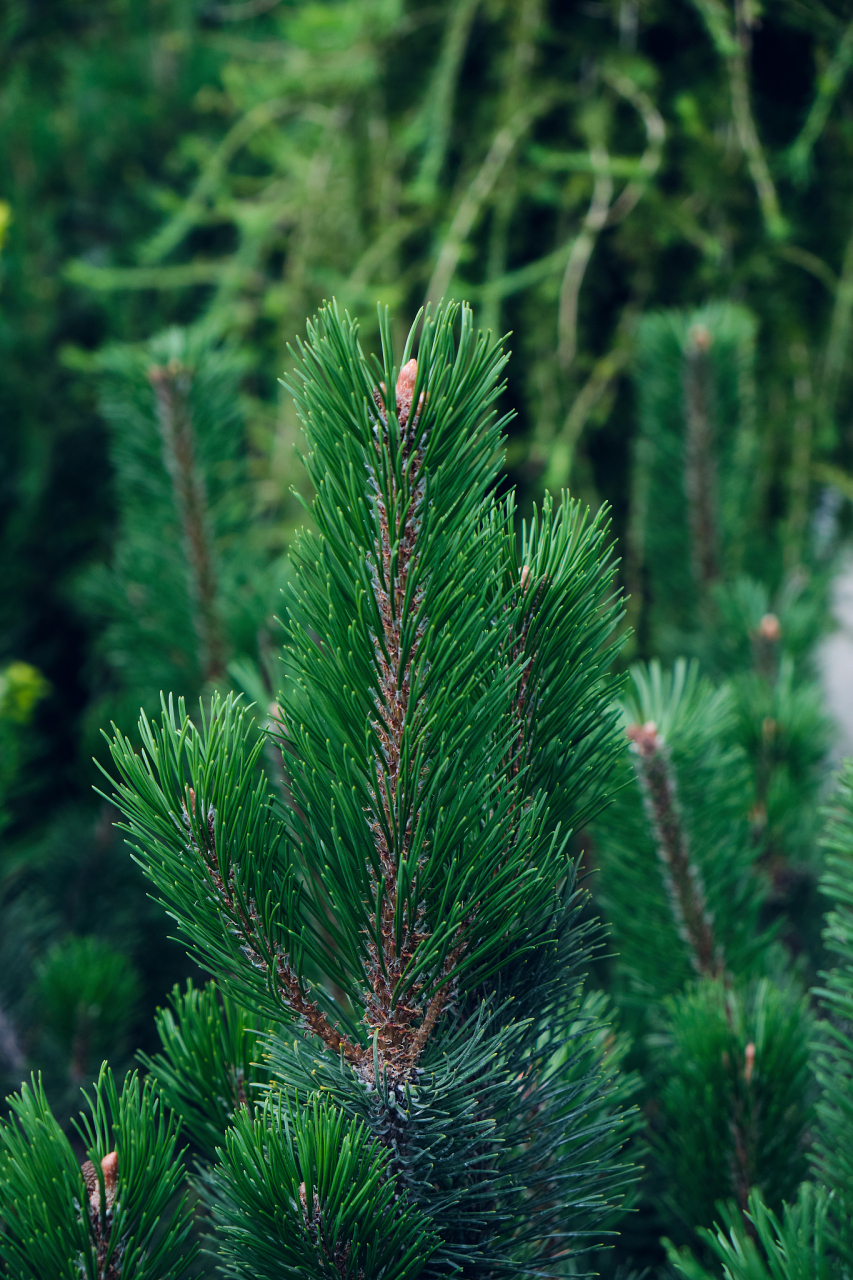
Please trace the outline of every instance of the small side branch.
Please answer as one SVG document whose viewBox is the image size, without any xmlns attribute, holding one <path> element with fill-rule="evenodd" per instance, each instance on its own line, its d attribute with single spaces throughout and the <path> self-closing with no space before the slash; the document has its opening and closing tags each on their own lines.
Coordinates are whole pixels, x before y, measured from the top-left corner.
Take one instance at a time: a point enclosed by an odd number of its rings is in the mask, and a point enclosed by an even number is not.
<svg viewBox="0 0 853 1280">
<path fill-rule="evenodd" d="M 200 847 L 193 833 L 189 814 L 184 810 L 183 818 L 188 834 L 188 842 L 193 852 L 202 859 L 223 913 L 229 922 L 233 933 L 241 939 L 241 950 L 253 967 L 273 976 L 276 988 L 283 1002 L 300 1021 L 305 1029 L 313 1034 L 334 1053 L 340 1053 L 354 1065 L 360 1065 L 365 1058 L 365 1050 L 353 1044 L 331 1024 L 316 1003 L 306 997 L 298 977 L 292 969 L 286 956 L 268 940 L 255 904 L 249 900 L 244 908 L 234 893 L 234 871 L 226 883 L 220 871 L 215 845 L 215 812 L 211 806 L 206 816 L 204 844 Z M 191 806 L 195 812 L 195 793 L 189 790 Z"/>
<path fill-rule="evenodd" d="M 734 22 L 724 0 L 693 0 L 707 27 L 717 51 L 725 60 L 729 77 L 733 122 L 757 195 L 767 233 L 773 239 L 782 239 L 787 229 L 774 183 L 758 136 L 751 105 L 748 76 L 748 59 L 751 48 L 751 17 L 746 0 L 735 0 Z"/>
<path fill-rule="evenodd" d="M 602 145 L 592 146 L 590 154 L 595 175 L 592 198 L 580 232 L 574 242 L 561 286 L 558 319 L 558 359 L 564 373 L 570 368 L 576 353 L 578 296 L 585 272 L 598 236 L 607 221 L 613 189 L 613 180 L 609 168 L 607 152 Z"/>
<path fill-rule="evenodd" d="M 201 666 L 206 682 L 218 678 L 225 670 L 225 645 L 217 610 L 216 583 L 211 546 L 206 491 L 195 460 L 195 436 L 189 401 L 192 372 L 174 359 L 166 366 L 152 366 L 147 373 L 155 394 L 165 462 L 172 482 L 176 506 L 181 523 L 187 560 L 190 594 L 194 609 L 194 621 L 201 649 Z"/>
</svg>

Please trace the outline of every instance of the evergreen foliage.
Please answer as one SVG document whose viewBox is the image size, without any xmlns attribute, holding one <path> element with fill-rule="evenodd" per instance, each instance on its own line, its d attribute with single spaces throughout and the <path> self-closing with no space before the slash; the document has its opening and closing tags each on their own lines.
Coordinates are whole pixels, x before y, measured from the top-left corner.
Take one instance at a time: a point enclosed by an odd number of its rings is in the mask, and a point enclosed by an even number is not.
<svg viewBox="0 0 853 1280">
<path fill-rule="evenodd" d="M 234 999 L 278 1024 L 266 1049 L 271 1074 L 266 1109 L 237 1118 L 226 1136 L 216 1212 L 233 1274 L 307 1274 L 313 1264 L 373 1275 L 554 1274 L 610 1213 L 623 1185 L 613 1071 L 599 1030 L 600 1002 L 580 1004 L 580 987 L 593 940 L 581 917 L 568 836 L 600 805 L 619 745 L 609 666 L 617 610 L 602 521 L 587 521 L 574 505 L 546 506 L 515 547 L 511 501 L 490 494 L 500 461 L 500 423 L 493 408 L 504 356 L 472 329 L 471 316 L 452 307 L 424 319 L 415 361 L 410 337 L 398 369 L 384 318 L 382 362 L 363 357 L 354 324 L 329 307 L 310 328 L 296 387 L 316 490 L 313 532 L 299 541 L 291 611 L 291 679 L 278 720 L 289 800 L 278 819 L 273 794 L 257 769 L 262 750 L 237 699 L 216 697 L 194 725 L 180 704 L 164 703 L 160 724 L 141 719 L 142 753 L 117 734 L 111 749 L 122 780 L 115 796 L 146 872 L 196 953 Z M 387 1252 L 374 1233 L 393 1181 L 401 1215 Z M 346 1156 L 348 1175 L 341 1181 L 324 1155 L 327 1130 Z M 201 1011 L 189 997 L 182 1010 L 200 1040 Z M 263 1166 L 248 1198 L 244 1184 L 249 1155 Z M 271 1220 L 287 1256 L 265 1252 Z M 161 1064 L 156 1071 L 181 1108 L 184 1098 Z M 174 1024 L 162 1023 L 175 1062 Z M 359 1203 L 367 1235 L 353 1235 Z"/>
<path fill-rule="evenodd" d="M 694 664 L 679 660 L 669 674 L 656 662 L 631 668 L 631 686 L 622 706 L 622 721 L 631 744 L 623 786 L 596 826 L 600 872 L 596 892 L 616 940 L 622 999 L 642 1009 L 680 990 L 696 975 L 711 977 L 727 971 L 743 976 L 753 973 L 763 951 L 758 919 L 764 891 L 752 868 L 755 854 L 745 803 L 750 787 L 745 753 L 728 743 L 733 721 L 731 698 L 725 688 L 715 689 Z M 650 930 L 655 939 L 654 949 L 648 946 Z"/>
<path fill-rule="evenodd" d="M 656 648 L 679 653 L 699 620 L 706 620 L 711 586 L 723 575 L 729 578 L 755 565 L 758 536 L 754 485 L 758 476 L 754 416 L 754 319 L 744 308 L 725 304 L 712 304 L 691 314 L 670 311 L 644 316 L 637 333 L 639 435 L 634 480 L 635 554 L 646 570 Z"/>
<path fill-rule="evenodd" d="M 179 1126 L 174 1117 L 166 1118 L 149 1079 L 142 1085 L 135 1073 L 127 1078 L 119 1092 L 110 1070 L 103 1069 L 77 1127 L 87 1157 L 81 1168 L 68 1140 L 52 1114 L 41 1083 L 34 1080 L 11 1099 L 12 1116 L 0 1125 L 0 1203 L 3 1207 L 3 1230 L 0 1234 L 0 1255 L 14 1280 L 71 1280 L 81 1275 L 91 1280 L 131 1274 L 142 1280 L 177 1280 L 188 1273 L 194 1251 L 188 1243 L 190 1220 L 185 1197 L 172 1201 L 181 1186 L 183 1171 L 177 1148 Z"/>
<path fill-rule="evenodd" d="M 99 1065 L 107 1052 L 117 1054 L 126 1049 L 127 1032 L 134 1018 L 140 992 L 139 978 L 129 960 L 98 937 L 75 938 L 70 936 L 53 945 L 37 969 L 37 997 L 42 1007 L 42 1022 L 69 1063 L 69 1078 L 78 1085 Z"/>
<path fill-rule="evenodd" d="M 751 1192 L 746 1215 L 726 1205 L 721 1209 L 722 1225 L 712 1230 L 703 1229 L 700 1233 L 716 1260 L 722 1263 L 724 1280 L 833 1280 L 839 1273 L 827 1245 L 826 1223 L 830 1200 L 826 1189 L 804 1181 L 799 1188 L 796 1203 L 786 1206 L 782 1220 L 765 1205 L 758 1190 Z M 688 1280 L 710 1280 L 719 1273 L 704 1267 L 686 1251 L 679 1254 L 670 1246 L 668 1250 L 670 1260 L 677 1274 Z"/>
<path fill-rule="evenodd" d="M 816 1026 L 814 1072 L 821 1091 L 816 1106 L 817 1125 L 811 1157 L 813 1181 L 802 1181 L 795 1200 L 792 1193 L 780 1220 L 757 1185 L 750 1191 L 746 1206 L 733 1200 L 718 1205 L 718 1221 L 713 1230 L 702 1229 L 699 1233 L 712 1257 L 722 1262 L 726 1280 L 795 1280 L 813 1276 L 819 1279 L 848 1276 L 853 1258 L 850 1229 L 853 1186 L 850 1086 L 853 1052 L 849 1031 L 851 988 L 851 895 L 853 888 L 853 781 L 850 762 L 846 763 L 828 819 L 824 842 L 828 851 L 822 888 L 833 903 L 825 933 L 826 944 L 840 964 L 824 976 L 826 985 L 818 991 L 827 1018 Z M 669 1262 L 688 1280 L 707 1280 L 712 1274 L 687 1250 L 678 1251 L 666 1241 Z M 757 1047 L 752 1067 L 759 1061 Z"/>
<path fill-rule="evenodd" d="M 815 1173 L 832 1192 L 828 1214 L 829 1237 L 845 1268 L 853 1267 L 853 1236 L 851 1232 L 851 1209 L 853 1205 L 853 1110 L 851 1106 L 850 1081 L 853 1076 L 853 1044 L 850 1037 L 850 1018 L 853 995 L 853 849 L 853 765 L 848 761 L 839 783 L 826 834 L 827 857 L 822 886 L 832 903 L 824 938 L 836 964 L 825 977 L 825 985 L 820 992 L 829 1016 L 819 1046 L 816 1074 L 823 1091 L 817 1108 L 820 1121 L 814 1156 Z"/>
<path fill-rule="evenodd" d="M 212 981 L 199 991 L 189 982 L 183 994 L 176 985 L 171 997 L 171 1008 L 158 1010 L 156 1026 L 164 1050 L 152 1058 L 140 1055 L 166 1104 L 181 1116 L 184 1128 L 205 1160 L 212 1162 L 237 1109 L 261 1102 L 260 1088 L 268 1081 L 268 1072 L 257 1062 L 262 1053 L 261 1036 L 273 1026 L 249 1015 L 233 1001 L 221 995 Z"/>
<path fill-rule="evenodd" d="M 379 1280 L 412 1280 L 423 1272 L 425 1259 L 433 1252 L 438 1241 L 430 1236 L 428 1222 L 413 1205 L 401 1207 L 394 1180 L 387 1175 L 387 1160 L 378 1141 L 370 1139 L 364 1122 L 353 1123 L 315 1095 L 311 1104 L 283 1112 L 281 1102 L 274 1112 L 268 1104 L 261 1117 L 242 1112 L 227 1135 L 224 1155 L 216 1176 L 217 1204 L 216 1215 L 223 1234 L 226 1274 L 251 1280 L 255 1277 L 289 1275 L 302 1277 L 375 1276 Z"/>
<path fill-rule="evenodd" d="M 108 673 L 103 683 L 113 694 L 92 710 L 101 724 L 106 711 L 136 714 L 140 703 L 150 707 L 152 690 L 178 688 L 190 697 L 224 676 L 231 657 L 257 654 L 258 637 L 276 597 L 262 520 L 255 521 L 238 392 L 243 363 L 233 348 L 209 342 L 203 335 L 173 328 L 141 347 L 117 346 L 103 352 L 98 361 L 104 385 L 102 411 L 112 430 L 112 460 L 124 499 L 111 565 L 91 570 L 81 592 L 100 628 L 99 653 Z"/>
<path fill-rule="evenodd" d="M 19 721 L 0 696 L 0 1066 L 14 1088 L 35 1063 L 59 1117 L 85 1052 L 118 1063 L 184 965 L 119 848 L 112 807 L 88 808 L 90 739 L 110 714 L 127 733 L 141 703 L 168 777 L 129 768 L 135 732 L 118 750 L 148 801 L 128 818 L 164 900 L 218 984 L 176 995 L 144 1060 L 196 1146 L 200 1201 L 217 1215 L 212 1165 L 220 1148 L 221 1242 L 238 1271 L 280 1209 L 294 1266 L 372 1271 L 388 1262 L 344 1245 L 326 1190 L 280 1204 L 268 1161 L 243 1206 L 229 1152 L 275 1151 L 276 1171 L 313 1167 L 316 1134 L 347 1134 L 366 1186 L 376 1159 L 396 1162 L 427 1271 L 483 1274 L 478 1248 L 510 1269 L 669 1275 L 659 1237 L 696 1247 L 671 1265 L 760 1277 L 844 1271 L 845 958 L 825 983 L 830 1014 L 813 1051 L 824 1107 L 813 1178 L 793 1201 L 809 1110 L 801 993 L 823 966 L 817 817 L 830 737 L 812 662 L 840 536 L 849 528 L 851 251 L 847 189 L 853 24 L 833 0 L 756 6 L 719 0 L 618 0 L 601 5 L 363 0 L 56 4 L 14 7 L 0 32 L 3 133 L 0 161 L 0 657 L 40 693 Z M 368 319 L 367 339 L 403 350 L 407 325 L 425 298 L 469 296 L 483 329 L 514 328 L 518 351 L 495 411 L 516 410 L 507 453 L 519 514 L 505 497 L 485 430 L 458 441 L 444 427 L 450 394 L 468 392 L 418 351 L 416 399 L 394 416 L 398 369 L 355 363 L 350 335 L 291 356 L 286 373 L 311 420 L 309 468 L 320 490 L 285 611 L 276 602 L 280 550 L 293 542 L 292 449 L 298 418 L 274 381 L 302 317 L 333 292 L 349 308 L 392 302 L 400 326 Z M 611 498 L 629 592 L 630 655 L 665 664 L 638 667 L 611 722 L 611 599 L 600 567 L 606 524 L 582 513 Z M 362 1057 L 404 1061 L 433 1007 L 439 1008 L 408 1091 L 361 1089 L 363 1070 L 305 1028 L 328 1026 Z M 578 1176 L 572 1259 L 541 1240 L 558 1203 L 542 1168 Z M 582 851 L 617 954 L 604 960 L 570 869 L 549 900 L 547 884 Z M 410 677 L 411 718 L 394 728 L 382 664 L 396 644 Z M 647 1173 L 631 1216 L 615 1148 L 628 1136 Z M 390 536 L 412 501 L 420 512 L 415 554 Z M 836 817 L 836 890 L 844 899 L 845 818 Z M 614 1118 L 639 1092 L 646 1136 Z M 733 1177 L 740 1121 L 751 1143 L 748 1176 Z M 453 850 L 477 832 L 480 859 L 467 875 Z M 285 663 L 270 640 L 272 609 L 285 617 Z M 527 713 L 502 709 L 501 681 L 520 692 Z M 400 604 L 380 587 L 395 573 L 412 587 Z M 213 822 L 192 813 L 197 771 Z M 579 987 L 589 965 L 615 999 Z M 614 1226 L 623 1232 L 610 1258 L 595 1245 Z M 273 980 L 283 954 L 299 991 Z M 224 899 L 204 859 L 212 837 Z M 540 1091 L 519 1113 L 521 1077 Z M 541 501 L 570 483 L 577 503 Z M 375 764 L 398 742 L 396 773 Z M 494 856 L 502 838 L 524 864 Z M 161 688 L 175 695 L 154 725 Z M 425 613 L 447 625 L 419 633 Z"/>
<path fill-rule="evenodd" d="M 623 787 L 595 825 L 597 897 L 613 930 L 615 994 L 638 1041 L 633 1058 L 644 1069 L 651 1151 L 642 1193 L 649 1229 L 685 1241 L 714 1222 L 718 1204 L 734 1199 L 739 1217 L 747 1212 L 750 1193 L 756 1191 L 769 1211 L 778 1212 L 804 1176 L 812 1100 L 809 1048 L 811 1022 L 797 982 L 784 975 L 784 957 L 764 922 L 770 885 L 760 863 L 762 827 L 754 823 L 750 760 L 739 743 L 738 700 L 730 685 L 715 688 L 694 663 L 681 660 L 666 674 L 657 662 L 630 669 L 631 684 L 621 708 L 631 763 Z"/>
<path fill-rule="evenodd" d="M 653 1057 L 660 1111 L 655 1143 L 657 1160 L 676 1216 L 687 1229 L 711 1226 L 718 1202 L 734 1200 L 744 1214 L 754 1192 L 770 1210 L 779 1211 L 784 1200 L 792 1199 L 807 1169 L 805 1139 L 812 1116 L 809 1059 L 810 1024 L 804 1000 L 764 979 L 744 992 L 708 978 L 667 1001 L 665 1026 L 655 1038 Z M 702 1163 L 697 1166 L 696 1152 L 702 1152 Z"/>
</svg>

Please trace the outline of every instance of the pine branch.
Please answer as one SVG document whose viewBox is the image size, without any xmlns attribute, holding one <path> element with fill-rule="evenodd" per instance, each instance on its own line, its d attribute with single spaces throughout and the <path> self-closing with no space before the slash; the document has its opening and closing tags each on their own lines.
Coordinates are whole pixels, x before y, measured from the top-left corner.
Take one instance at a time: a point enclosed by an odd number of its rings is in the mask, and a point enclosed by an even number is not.
<svg viewBox="0 0 853 1280">
<path fill-rule="evenodd" d="M 364 1059 L 364 1053 L 346 1039 L 328 1020 L 316 1004 L 305 996 L 301 982 L 291 967 L 288 957 L 270 939 L 253 898 L 240 894 L 236 884 L 236 869 L 232 869 L 227 881 L 222 875 L 216 845 L 216 810 L 210 805 L 201 828 L 206 837 L 200 847 L 185 805 L 182 814 L 188 837 L 188 846 L 204 863 L 228 928 L 241 940 L 241 951 L 253 968 L 262 972 L 267 983 L 276 987 L 283 1005 L 295 1015 L 305 1029 L 315 1035 L 334 1052 L 342 1052 L 351 1062 L 358 1063 Z M 189 787 L 188 794 L 195 817 L 195 791 Z"/>
<path fill-rule="evenodd" d="M 136 1073 L 127 1076 L 120 1091 L 104 1063 L 92 1096 L 84 1094 L 88 1108 L 75 1123 L 87 1158 L 80 1167 L 69 1142 L 50 1111 L 41 1081 L 30 1083 L 8 1099 L 12 1115 L 0 1124 L 0 1201 L 4 1210 L 0 1231 L 0 1256 L 14 1280 L 43 1280 L 81 1275 L 87 1280 L 182 1280 L 190 1271 L 198 1249 L 188 1244 L 191 1220 L 185 1196 L 179 1194 L 185 1170 L 178 1145 L 179 1125 L 173 1116 L 165 1117 L 149 1079 L 142 1086 Z"/>
<path fill-rule="evenodd" d="M 714 937 L 711 919 L 707 909 L 701 874 L 690 854 L 687 836 L 682 823 L 674 773 L 666 748 L 653 721 L 642 725 L 629 726 L 627 733 L 634 746 L 634 764 L 655 838 L 662 874 L 673 916 L 680 935 L 688 947 L 693 968 L 702 976 L 715 976 L 721 972 L 724 962 L 719 946 Z"/>
<path fill-rule="evenodd" d="M 679 660 L 670 674 L 657 663 L 632 667 L 630 689 L 622 704 L 623 723 L 631 744 L 624 763 L 635 784 L 617 789 L 612 806 L 597 820 L 596 843 L 601 869 L 600 893 L 605 915 L 614 928 L 627 1000 L 637 1000 L 637 1013 L 645 1022 L 651 991 L 660 999 L 683 989 L 693 975 L 753 974 L 768 940 L 757 918 L 766 888 L 754 871 L 755 845 L 743 798 L 751 786 L 746 753 L 729 745 L 735 725 L 733 694 L 699 678 L 698 664 Z M 648 946 L 649 935 L 656 937 L 654 949 Z"/>
<path fill-rule="evenodd" d="M 519 566 L 512 501 L 493 498 L 501 457 L 501 425 L 494 412 L 505 356 L 474 331 L 466 308 L 457 339 L 454 306 L 424 318 L 415 358 L 413 329 L 399 370 L 394 363 L 388 317 L 380 315 L 382 361 L 364 359 L 353 323 L 331 306 L 310 327 L 293 388 L 309 442 L 316 531 L 300 537 L 289 619 L 288 681 L 272 729 L 283 747 L 287 802 L 283 826 L 274 819 L 267 782 L 258 771 L 264 747 L 234 699 L 214 698 L 197 723 L 164 701 L 162 723 L 141 722 L 142 755 L 119 735 L 111 745 L 122 779 L 117 795 L 142 864 L 197 955 L 239 1002 L 284 1025 L 265 1041 L 273 1074 L 265 1109 L 236 1107 L 216 1185 L 228 1264 L 235 1274 L 266 1280 L 283 1264 L 320 1276 L 477 1274 L 498 1265 L 522 1277 L 549 1274 L 568 1257 L 578 1232 L 609 1220 L 624 1179 L 609 1092 L 616 1088 L 587 1015 L 579 1016 L 579 971 L 591 953 L 567 845 L 571 829 L 600 807 L 619 747 L 609 665 L 618 610 L 605 515 L 593 519 L 566 498 L 555 513 L 550 498 L 523 531 Z M 181 1051 L 172 1032 L 157 1071 L 207 1146 L 224 1121 L 197 1082 L 181 1095 L 174 1080 Z M 216 1035 L 187 1003 L 183 1017 L 233 1099 L 227 1052 L 240 1057 L 232 1031 Z M 563 1032 L 577 1025 L 578 1054 L 564 1054 Z M 299 1095 L 285 1117 L 278 1082 Z M 322 1147 L 322 1176 L 309 1163 Z"/>
<path fill-rule="evenodd" d="M 269 1081 L 269 1071 L 258 1063 L 264 1036 L 273 1030 L 274 1023 L 249 1014 L 209 982 L 201 991 L 188 982 L 185 992 L 173 987 L 169 1008 L 158 1010 L 156 1024 L 163 1050 L 152 1058 L 140 1054 L 140 1060 L 157 1085 L 164 1100 L 182 1119 L 204 1158 L 212 1162 L 235 1112 L 242 1107 L 253 1109 L 262 1102 L 261 1090 Z"/>
<path fill-rule="evenodd" d="M 190 406 L 191 370 L 174 360 L 165 366 L 152 365 L 147 373 L 155 393 L 165 462 L 171 478 L 187 554 L 190 594 L 195 606 L 194 618 L 201 650 L 201 667 L 206 681 L 213 681 L 224 673 L 226 654 L 221 625 L 217 610 L 217 587 L 213 565 L 206 496 L 202 477 L 196 462 L 194 432 Z"/>
</svg>

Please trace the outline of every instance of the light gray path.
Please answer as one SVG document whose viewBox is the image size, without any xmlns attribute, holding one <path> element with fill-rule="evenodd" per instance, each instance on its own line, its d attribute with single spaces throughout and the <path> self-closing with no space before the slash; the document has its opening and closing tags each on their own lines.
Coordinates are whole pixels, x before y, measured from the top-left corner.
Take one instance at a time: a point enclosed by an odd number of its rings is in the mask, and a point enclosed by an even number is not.
<svg viewBox="0 0 853 1280">
<path fill-rule="evenodd" d="M 834 755 L 837 762 L 846 756 L 853 756 L 853 556 L 835 581 L 833 592 L 833 610 L 839 629 L 827 637 L 819 648 L 818 659 L 829 712 L 838 724 L 838 736 Z"/>
</svg>

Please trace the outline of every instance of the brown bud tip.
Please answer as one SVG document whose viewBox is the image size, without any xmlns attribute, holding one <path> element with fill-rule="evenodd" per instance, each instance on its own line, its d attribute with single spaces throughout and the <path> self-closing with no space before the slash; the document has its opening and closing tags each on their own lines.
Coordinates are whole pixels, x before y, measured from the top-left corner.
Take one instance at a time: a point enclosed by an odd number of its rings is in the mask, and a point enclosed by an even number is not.
<svg viewBox="0 0 853 1280">
<path fill-rule="evenodd" d="M 762 827 L 766 824 L 767 818 L 767 814 L 765 806 L 760 803 L 756 803 L 750 810 L 748 814 L 748 820 L 753 826 Z"/>
<path fill-rule="evenodd" d="M 746 1045 L 745 1054 L 745 1064 L 744 1077 L 747 1084 L 751 1082 L 755 1061 L 755 1044 L 751 1042 Z"/>
<path fill-rule="evenodd" d="M 404 365 L 399 374 L 396 387 L 396 401 L 398 418 L 401 426 L 405 426 L 408 422 L 411 410 L 417 373 L 417 361 L 413 358 Z"/>
<path fill-rule="evenodd" d="M 695 350 L 699 352 L 707 352 L 710 348 L 712 344 L 711 336 L 707 328 L 703 325 L 692 325 L 689 332 L 689 336 Z"/>
<path fill-rule="evenodd" d="M 115 1196 L 118 1174 L 118 1157 L 116 1151 L 111 1151 L 101 1161 L 106 1197 L 108 1206 L 112 1205 Z"/>
<path fill-rule="evenodd" d="M 196 810 L 196 797 L 195 793 L 194 788 L 190 787 L 188 790 L 192 812 L 193 816 L 195 816 Z"/>
<path fill-rule="evenodd" d="M 407 398 L 410 404 L 413 395 L 417 374 L 417 361 L 413 357 L 403 366 L 398 377 L 396 388 L 396 394 L 398 402 L 403 398 Z"/>
<path fill-rule="evenodd" d="M 642 725 L 636 724 L 628 727 L 625 734 L 634 744 L 639 753 L 643 756 L 652 756 L 660 747 L 661 743 L 655 722 L 649 721 Z"/>
<path fill-rule="evenodd" d="M 761 638 L 771 642 L 778 642 L 781 637 L 781 625 L 777 616 L 771 612 L 763 616 L 759 624 L 758 633 Z"/>
<path fill-rule="evenodd" d="M 520 583 L 522 591 L 526 590 L 530 575 L 529 567 L 525 565 L 521 567 L 520 576 Z"/>
</svg>

